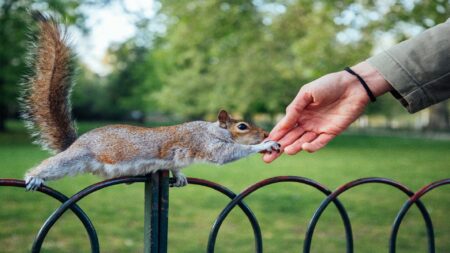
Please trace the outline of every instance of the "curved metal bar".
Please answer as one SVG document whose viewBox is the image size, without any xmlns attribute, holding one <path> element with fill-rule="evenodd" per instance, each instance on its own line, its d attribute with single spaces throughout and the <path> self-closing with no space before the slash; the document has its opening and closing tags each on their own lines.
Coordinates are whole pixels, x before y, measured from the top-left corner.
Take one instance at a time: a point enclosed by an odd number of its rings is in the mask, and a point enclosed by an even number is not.
<svg viewBox="0 0 450 253">
<path fill-rule="evenodd" d="M 436 181 L 424 187 L 417 192 L 406 201 L 400 210 L 395 219 L 394 223 L 392 227 L 389 245 L 389 253 L 396 253 L 396 243 L 399 229 L 401 224 L 403 220 L 410 208 L 414 203 L 419 203 L 420 198 L 426 194 L 434 189 L 444 185 L 450 184 L 450 178 Z M 434 238 L 432 238 L 434 243 L 429 243 L 428 252 L 435 252 Z M 427 230 L 431 229 L 427 225 Z M 430 231 L 427 232 L 430 233 Z"/>
<path fill-rule="evenodd" d="M 292 182 L 304 184 L 311 186 L 319 190 L 326 195 L 332 194 L 330 190 L 316 182 L 310 179 L 305 178 L 296 176 L 280 176 L 278 177 L 268 178 L 250 186 L 237 195 L 222 211 L 216 220 L 211 229 L 209 237 L 208 242 L 207 252 L 210 253 L 214 252 L 215 244 L 217 238 L 218 232 L 223 222 L 232 209 L 246 197 L 257 190 L 265 186 L 277 183 L 286 182 Z M 334 202 L 342 218 L 345 228 L 347 244 L 347 252 L 353 252 L 353 239 L 350 221 L 345 209 L 339 200 L 335 199 Z"/>
<path fill-rule="evenodd" d="M 115 185 L 125 183 L 144 182 L 147 180 L 147 176 L 138 176 L 136 177 L 128 177 L 116 178 L 108 180 L 103 181 L 89 186 L 80 191 L 72 196 L 50 215 L 41 228 L 38 233 L 32 247 L 32 253 L 36 253 L 40 252 L 43 242 L 46 236 L 51 228 L 56 222 L 64 213 L 67 209 L 71 208 L 74 204 L 88 195 L 97 191 L 104 188 Z"/>
<path fill-rule="evenodd" d="M 253 230 L 255 241 L 255 252 L 259 253 L 263 253 L 263 246 L 262 235 L 261 231 L 260 226 L 254 214 L 248 206 L 243 202 L 238 202 L 238 205 L 245 214 L 249 220 L 251 224 Z M 201 185 L 215 190 L 227 196 L 232 200 L 236 197 L 236 194 L 227 188 L 217 183 L 206 180 L 195 178 L 188 178 L 189 184 Z"/>
<path fill-rule="evenodd" d="M 88 195 L 106 187 L 124 183 L 145 182 L 148 178 L 145 176 L 140 176 L 138 177 L 125 177 L 108 180 L 89 186 L 75 194 L 61 205 L 45 222 L 38 233 L 33 245 L 32 252 L 40 252 L 44 240 L 49 231 L 56 222 L 64 213 L 68 209 L 77 202 Z M 261 230 L 255 216 L 245 203 L 240 202 L 239 206 L 247 216 L 252 226 L 255 237 L 255 244 L 257 252 L 262 252 L 262 241 Z M 220 192 L 232 199 L 236 196 L 232 191 L 216 183 L 205 180 L 194 178 L 188 178 L 189 183 L 199 185 L 211 188 Z"/>
<path fill-rule="evenodd" d="M 389 185 L 394 187 L 400 190 L 410 197 L 415 194 L 405 186 L 395 181 L 389 179 L 372 177 L 373 178 L 364 178 L 352 181 L 347 183 L 340 187 L 332 193 L 324 200 L 316 211 L 312 219 L 311 220 L 306 233 L 304 247 L 304 253 L 309 253 L 311 246 L 313 233 L 319 219 L 322 214 L 331 201 L 334 201 L 339 195 L 348 190 L 359 185 L 370 183 L 379 183 Z M 434 245 L 434 235 L 432 222 L 428 212 L 424 205 L 419 201 L 416 203 L 420 211 L 426 224 L 427 228 L 429 243 Z"/>
<path fill-rule="evenodd" d="M 92 223 L 89 218 L 83 210 L 77 205 L 70 206 L 70 208 L 82 223 L 85 228 L 89 238 L 92 252 L 96 253 L 100 252 L 98 237 L 95 229 Z M 42 186 L 36 190 L 55 199 L 63 203 L 69 199 L 68 197 L 61 193 L 51 188 L 46 186 Z M 4 186 L 25 188 L 27 186 L 23 180 L 11 179 L 0 179 L 0 186 Z"/>
</svg>

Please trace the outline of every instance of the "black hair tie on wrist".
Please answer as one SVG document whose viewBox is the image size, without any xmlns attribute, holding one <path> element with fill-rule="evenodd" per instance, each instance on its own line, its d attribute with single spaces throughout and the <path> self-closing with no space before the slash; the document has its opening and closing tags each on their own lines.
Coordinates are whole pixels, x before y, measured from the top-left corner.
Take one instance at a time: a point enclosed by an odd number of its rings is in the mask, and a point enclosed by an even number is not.
<svg viewBox="0 0 450 253">
<path fill-rule="evenodd" d="M 370 89 L 367 84 L 361 76 L 356 73 L 349 67 L 345 67 L 345 69 L 344 70 L 353 75 L 357 77 L 357 78 L 360 82 L 366 91 L 372 103 L 376 101 L 376 98 Z"/>
</svg>

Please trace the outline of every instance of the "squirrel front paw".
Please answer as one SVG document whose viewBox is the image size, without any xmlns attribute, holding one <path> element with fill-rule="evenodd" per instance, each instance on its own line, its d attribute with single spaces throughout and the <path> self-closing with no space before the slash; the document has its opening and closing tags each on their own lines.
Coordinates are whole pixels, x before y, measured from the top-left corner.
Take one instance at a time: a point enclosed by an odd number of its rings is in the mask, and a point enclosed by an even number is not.
<svg viewBox="0 0 450 253">
<path fill-rule="evenodd" d="M 278 143 L 274 141 L 270 140 L 266 140 L 261 144 L 263 149 L 262 151 L 265 152 L 271 153 L 273 151 L 277 152 L 278 154 L 281 150 L 281 145 Z"/>
<path fill-rule="evenodd" d="M 29 176 L 28 178 L 27 176 L 25 182 L 26 186 L 26 190 L 29 191 L 34 191 L 36 190 L 43 185 L 45 181 L 42 178 Z"/>
</svg>

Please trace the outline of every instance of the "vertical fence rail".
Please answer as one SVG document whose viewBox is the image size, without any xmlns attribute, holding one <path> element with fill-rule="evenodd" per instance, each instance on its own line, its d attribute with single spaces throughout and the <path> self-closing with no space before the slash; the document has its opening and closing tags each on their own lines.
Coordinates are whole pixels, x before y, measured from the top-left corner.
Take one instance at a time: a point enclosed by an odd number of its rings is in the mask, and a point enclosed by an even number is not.
<svg viewBox="0 0 450 253">
<path fill-rule="evenodd" d="M 168 171 L 161 171 L 148 175 L 145 184 L 144 205 L 144 253 L 167 253 L 168 222 L 168 208 L 169 186 L 169 180 Z"/>
</svg>

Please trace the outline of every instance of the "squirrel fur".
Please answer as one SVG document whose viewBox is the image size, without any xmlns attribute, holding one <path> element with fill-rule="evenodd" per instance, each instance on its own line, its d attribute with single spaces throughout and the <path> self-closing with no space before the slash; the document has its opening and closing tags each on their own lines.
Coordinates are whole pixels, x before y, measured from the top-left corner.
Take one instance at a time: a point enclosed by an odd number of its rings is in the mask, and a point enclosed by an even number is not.
<svg viewBox="0 0 450 253">
<path fill-rule="evenodd" d="M 28 190 L 35 190 L 46 181 L 59 179 L 65 176 L 83 173 L 90 173 L 109 178 L 124 176 L 143 175 L 163 169 L 170 170 L 176 179 L 175 186 L 183 186 L 187 184 L 187 179 L 179 170 L 193 163 L 203 162 L 218 164 L 225 164 L 258 152 L 280 151 L 280 145 L 273 141 L 263 141 L 268 135 L 266 131 L 250 123 L 233 119 L 225 110 L 219 111 L 217 122 L 195 121 L 173 126 L 150 128 L 128 125 L 109 125 L 95 129 L 77 137 L 75 124 L 71 116 L 70 93 L 72 86 L 72 52 L 67 43 L 67 34 L 55 20 L 40 13 L 34 13 L 39 29 L 34 53 L 32 55 L 34 74 L 28 78 L 22 99 L 23 117 L 37 138 L 37 142 L 44 148 L 56 153 L 27 172 L 25 178 Z"/>
</svg>

